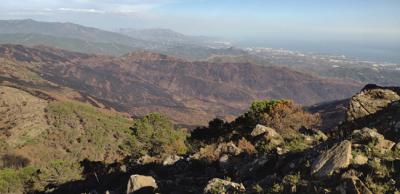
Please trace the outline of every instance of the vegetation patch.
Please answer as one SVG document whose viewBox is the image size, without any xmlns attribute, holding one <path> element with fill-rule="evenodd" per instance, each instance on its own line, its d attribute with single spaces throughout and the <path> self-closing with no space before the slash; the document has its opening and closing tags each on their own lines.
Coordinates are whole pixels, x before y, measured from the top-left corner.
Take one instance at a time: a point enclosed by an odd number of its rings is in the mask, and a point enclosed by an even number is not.
<svg viewBox="0 0 400 194">
<path fill-rule="evenodd" d="M 74 153 L 72 150 L 81 151 L 84 145 L 87 153 L 86 156 L 95 160 L 105 160 L 107 149 L 124 154 L 129 154 L 132 148 L 128 145 L 135 145 L 135 139 L 130 129 L 134 122 L 118 114 L 104 111 L 83 103 L 72 101 L 65 101 L 63 102 L 57 101 L 55 102 L 51 102 L 48 107 L 48 117 L 53 126 L 48 135 L 57 135 L 62 138 L 63 144 Z"/>
<path fill-rule="evenodd" d="M 160 114 L 156 113 L 151 113 L 142 119 L 136 120 L 132 128 L 134 133 L 138 140 L 138 143 L 140 147 L 141 154 L 157 155 L 162 154 L 185 154 L 188 149 L 185 143 L 186 143 L 187 134 L 184 129 L 175 129 L 173 123 L 164 116 Z"/>
<path fill-rule="evenodd" d="M 33 188 L 33 183 L 37 178 L 38 169 L 34 167 L 31 166 L 20 169 L 13 169 L 9 168 L 1 169 L 0 172 L 0 193 L 7 194 L 19 193 L 23 193 L 25 188 L 26 189 Z"/>
</svg>

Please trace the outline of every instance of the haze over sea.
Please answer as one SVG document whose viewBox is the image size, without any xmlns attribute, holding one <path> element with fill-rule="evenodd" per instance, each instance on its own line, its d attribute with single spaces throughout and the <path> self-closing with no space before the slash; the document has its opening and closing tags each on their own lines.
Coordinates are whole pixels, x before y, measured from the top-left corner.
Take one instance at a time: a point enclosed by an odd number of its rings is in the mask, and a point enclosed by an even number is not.
<svg viewBox="0 0 400 194">
<path fill-rule="evenodd" d="M 355 42 L 327 41 L 321 41 L 317 42 L 309 41 L 292 41 L 270 40 L 258 38 L 251 38 L 243 40 L 237 41 L 236 44 L 242 47 L 264 47 L 276 49 L 280 49 L 296 51 L 308 53 L 322 54 L 333 55 L 345 55 L 346 57 L 355 58 L 361 60 L 366 60 L 375 62 L 386 63 L 393 63 L 400 64 L 400 43 L 396 42 L 377 43 L 375 42 Z"/>
<path fill-rule="evenodd" d="M 94 1 L 82 0 L 67 1 L 63 0 L 2 0 L 0 7 L 0 19 L 22 19 L 31 18 L 36 20 L 45 21 L 71 22 L 106 29 L 129 28 L 167 28 L 191 35 L 213 36 L 236 40 L 242 45 L 249 46 L 259 46 L 313 52 L 346 55 L 374 61 L 400 63 L 400 0 L 394 0 L 286 0 L 178 0 L 148 0 L 144 1 L 134 0 L 98 0 Z"/>
</svg>

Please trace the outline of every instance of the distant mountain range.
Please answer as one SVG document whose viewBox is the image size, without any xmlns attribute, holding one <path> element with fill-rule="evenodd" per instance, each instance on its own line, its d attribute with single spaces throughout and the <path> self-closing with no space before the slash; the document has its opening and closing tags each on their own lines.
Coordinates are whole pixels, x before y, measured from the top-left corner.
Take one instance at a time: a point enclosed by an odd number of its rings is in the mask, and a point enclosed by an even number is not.
<svg viewBox="0 0 400 194">
<path fill-rule="evenodd" d="M 194 125 L 203 124 L 217 115 L 229 119 L 243 112 L 251 101 L 264 98 L 279 99 L 293 99 L 297 102 L 308 105 L 320 102 L 347 98 L 362 86 L 354 82 L 344 82 L 340 80 L 322 78 L 299 72 L 283 67 L 264 67 L 247 63 L 230 63 L 192 62 L 165 55 L 142 51 L 131 53 L 118 57 L 77 53 L 48 47 L 29 47 L 10 45 L 2 45 L 0 49 L 0 58 L 2 62 L 0 79 L 10 82 L 17 83 L 30 87 L 41 88 L 49 92 L 63 93 L 61 88 L 71 88 L 67 91 L 75 91 L 110 108 L 125 112 L 138 116 L 142 116 L 150 112 L 160 112 L 169 116 L 177 123 L 188 125 Z"/>
<path fill-rule="evenodd" d="M 386 63 L 382 63 L 371 61 L 367 61 L 359 59 L 349 58 L 345 56 L 331 55 L 324 55 L 312 53 L 303 53 L 295 51 L 266 48 L 247 48 L 245 53 L 240 55 L 215 55 L 207 60 L 211 62 L 222 63 L 244 63 L 246 62 L 263 66 L 281 66 L 307 73 L 313 74 L 317 76 L 335 78 L 346 80 L 354 81 L 365 84 L 370 83 L 375 83 L 386 86 L 399 85 L 400 83 L 400 64 Z"/>
<path fill-rule="evenodd" d="M 27 20 L 0 20 L 0 33 L 4 33 L 13 34 L 17 33 L 30 34 L 37 34 L 48 35 L 58 37 L 70 38 L 77 39 L 89 42 L 114 43 L 128 45 L 133 46 L 137 45 L 148 46 L 146 41 L 138 40 L 132 38 L 118 33 L 106 31 L 95 28 L 83 26 L 76 24 L 70 23 L 48 22 L 42 22 L 29 19 Z"/>
<path fill-rule="evenodd" d="M 121 55 L 125 53 L 131 52 L 140 49 L 134 47 L 120 44 L 116 43 L 107 43 L 84 41 L 79 39 L 62 37 L 58 37 L 50 35 L 36 34 L 29 34 L 16 33 L 12 34 L 0 34 L 0 44 L 8 44 L 12 43 L 15 44 L 19 44 L 29 46 L 43 45 L 47 45 L 74 51 L 86 53 L 106 54 L 111 55 Z"/>
<path fill-rule="evenodd" d="M 138 39 L 149 41 L 156 42 L 160 44 L 171 46 L 175 46 L 184 44 L 193 45 L 206 46 L 214 48 L 222 48 L 229 47 L 232 45 L 227 41 L 223 41 L 222 39 L 218 38 L 203 36 L 190 36 L 179 33 L 169 29 L 136 29 L 122 28 L 116 31 L 117 32 L 126 35 L 133 38 Z"/>
<path fill-rule="evenodd" d="M 48 22 L 41 22 L 29 19 L 27 20 L 0 20 L 0 43 L 19 44 L 23 44 L 29 46 L 41 44 L 79 52 L 95 54 L 121 55 L 138 50 L 147 50 L 172 55 L 190 60 L 199 60 L 204 59 L 216 54 L 234 54 L 244 52 L 232 48 L 227 44 L 214 38 L 187 36 L 170 30 L 162 29 L 150 29 L 142 30 L 122 29 L 117 32 L 112 32 L 70 23 Z"/>
<path fill-rule="evenodd" d="M 382 85 L 398 85 L 400 82 L 400 65 L 389 65 L 350 59 L 339 56 L 325 56 L 314 54 L 307 54 L 290 51 L 259 48 L 255 48 L 244 49 L 233 47 L 225 41 L 218 38 L 199 36 L 189 36 L 167 29 L 120 29 L 113 32 L 70 23 L 48 22 L 42 22 L 29 19 L 27 20 L 0 20 L 0 44 L 19 44 L 27 46 L 34 46 L 38 45 L 49 46 L 82 53 L 118 56 L 133 52 L 142 51 L 149 51 L 179 58 L 189 61 L 206 61 L 214 63 L 249 63 L 264 66 L 282 66 L 309 74 L 313 74 L 316 77 L 324 77 L 341 79 L 359 83 L 360 84 L 375 83 Z"/>
</svg>

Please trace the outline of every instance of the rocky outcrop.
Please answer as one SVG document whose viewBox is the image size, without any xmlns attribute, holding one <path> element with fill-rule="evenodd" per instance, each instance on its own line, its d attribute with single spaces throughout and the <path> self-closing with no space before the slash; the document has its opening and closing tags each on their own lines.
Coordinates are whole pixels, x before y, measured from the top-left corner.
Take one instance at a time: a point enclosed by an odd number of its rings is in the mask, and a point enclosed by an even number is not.
<svg viewBox="0 0 400 194">
<path fill-rule="evenodd" d="M 383 109 L 393 102 L 400 100 L 400 95 L 395 91 L 389 88 L 383 88 L 371 85 L 368 85 L 358 94 L 352 97 L 350 102 L 349 109 L 347 112 L 347 119 L 348 121 L 359 119 L 364 117 L 375 113 Z"/>
<path fill-rule="evenodd" d="M 389 151 L 394 147 L 395 143 L 389 140 L 386 140 L 384 136 L 379 133 L 378 133 L 376 129 L 364 128 L 361 130 L 355 130 L 352 135 L 352 141 L 358 143 L 368 144 L 372 144 L 374 148 L 382 153 L 385 153 Z"/>
<path fill-rule="evenodd" d="M 162 163 L 165 166 L 172 165 L 176 163 L 178 161 L 182 159 L 183 158 L 177 155 L 170 155 L 166 157 L 165 157 Z"/>
<path fill-rule="evenodd" d="M 368 157 L 363 155 L 364 154 L 356 154 L 358 155 L 354 156 L 353 161 L 354 164 L 359 165 L 363 165 L 367 163 L 368 161 Z"/>
<path fill-rule="evenodd" d="M 367 85 L 362 91 L 351 99 L 349 108 L 347 112 L 347 120 L 338 126 L 340 132 L 347 135 L 351 134 L 352 131 L 361 129 L 365 127 L 374 128 L 387 139 L 396 142 L 400 141 L 400 87 L 381 87 L 374 85 Z"/>
<path fill-rule="evenodd" d="M 282 137 L 279 133 L 277 133 L 275 129 L 258 124 L 253 130 L 251 133 L 251 136 L 253 136 L 257 147 L 261 146 L 268 147 L 268 149 L 271 149 L 282 144 L 283 144 L 284 141 Z"/>
<path fill-rule="evenodd" d="M 245 193 L 245 187 L 241 184 L 236 183 L 225 180 L 219 179 L 220 178 L 215 178 L 211 180 L 210 180 L 204 190 L 204 194 L 232 194 Z"/>
<path fill-rule="evenodd" d="M 270 138 L 282 138 L 280 134 L 275 131 L 276 130 L 271 128 L 263 125 L 258 124 L 253 130 L 250 135 L 254 137 L 264 134 Z"/>
<path fill-rule="evenodd" d="M 279 137 L 280 135 L 275 131 L 276 130 L 269 127 L 264 126 L 260 124 L 257 124 L 255 128 L 252 130 L 251 135 L 251 136 L 255 137 L 260 135 L 262 134 L 266 134 L 266 136 L 268 136 L 272 138 L 275 137 Z"/>
<path fill-rule="evenodd" d="M 376 140 L 380 140 L 384 139 L 384 136 L 378 133 L 376 129 L 364 128 L 360 130 L 357 130 L 353 131 L 352 137 L 352 141 L 354 142 L 361 143 L 365 143 L 370 142 Z"/>
<path fill-rule="evenodd" d="M 334 171 L 343 168 L 347 168 L 349 165 L 352 158 L 351 147 L 351 142 L 347 140 L 345 140 L 335 145 L 330 149 L 322 153 L 313 163 L 311 167 L 311 174 L 317 177 L 323 177 L 331 175 Z"/>
<path fill-rule="evenodd" d="M 129 194 L 141 191 L 154 192 L 158 187 L 154 178 L 150 176 L 136 175 L 132 175 L 129 179 L 127 187 L 127 194 Z"/>
</svg>

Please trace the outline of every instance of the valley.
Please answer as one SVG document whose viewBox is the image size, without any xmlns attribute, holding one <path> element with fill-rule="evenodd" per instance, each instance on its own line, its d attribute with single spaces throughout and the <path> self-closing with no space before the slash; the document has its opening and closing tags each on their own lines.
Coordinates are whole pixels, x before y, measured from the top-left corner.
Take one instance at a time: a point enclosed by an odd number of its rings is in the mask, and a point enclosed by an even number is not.
<svg viewBox="0 0 400 194">
<path fill-rule="evenodd" d="M 361 86 L 355 82 L 351 84 L 333 79 L 326 79 L 292 70 L 284 67 L 265 67 L 244 63 L 227 63 L 191 62 L 165 55 L 148 52 L 137 52 L 117 57 L 83 54 L 46 47 L 28 47 L 5 45 L 0 48 L 2 60 L 10 61 L 10 67 L 4 66 L 3 71 L 9 74 L 22 74 L 16 77 L 21 81 L 31 81 L 22 75 L 31 74 L 38 76 L 37 80 L 42 80 L 62 87 L 66 87 L 91 97 L 113 109 L 140 117 L 152 112 L 159 112 L 168 116 L 178 124 L 191 125 L 205 124 L 209 120 L 217 116 L 228 119 L 232 118 L 245 110 L 249 103 L 255 100 L 267 98 L 274 99 L 292 99 L 299 103 L 309 105 L 325 101 L 342 99 L 348 97 Z M 35 80 L 33 85 L 38 85 Z M 16 70 L 9 70 L 16 67 Z"/>
<path fill-rule="evenodd" d="M 184 34 L 165 28 L 118 28 L 106 30 L 68 22 L 47 22 L 30 19 L 0 20 L 0 194 L 130 194 L 135 193 L 274 194 L 282 193 L 349 194 L 400 193 L 400 65 L 395 63 L 375 62 L 342 55 L 311 53 L 263 47 L 239 47 L 225 38 Z M 119 15 L 113 10 L 81 9 L 59 8 L 51 11 L 73 11 L 80 14 Z"/>
</svg>

